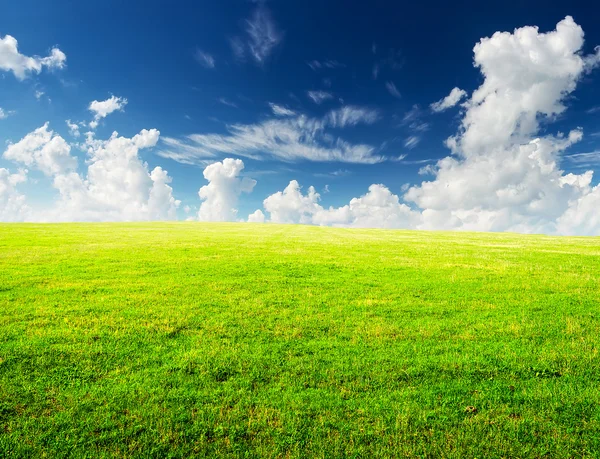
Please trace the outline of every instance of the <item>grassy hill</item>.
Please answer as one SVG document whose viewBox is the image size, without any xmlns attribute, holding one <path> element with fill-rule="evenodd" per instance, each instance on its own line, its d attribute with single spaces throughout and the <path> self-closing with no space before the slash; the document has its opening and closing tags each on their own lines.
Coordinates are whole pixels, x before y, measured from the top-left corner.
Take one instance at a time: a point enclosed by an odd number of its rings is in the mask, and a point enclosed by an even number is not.
<svg viewBox="0 0 600 459">
<path fill-rule="evenodd" d="M 21 457 L 484 457 L 599 457 L 600 441 L 600 239 L 488 234 L 337 229 L 297 226 L 235 224 L 161 223 L 127 224 L 0 225 L 0 456 Z"/>
</svg>

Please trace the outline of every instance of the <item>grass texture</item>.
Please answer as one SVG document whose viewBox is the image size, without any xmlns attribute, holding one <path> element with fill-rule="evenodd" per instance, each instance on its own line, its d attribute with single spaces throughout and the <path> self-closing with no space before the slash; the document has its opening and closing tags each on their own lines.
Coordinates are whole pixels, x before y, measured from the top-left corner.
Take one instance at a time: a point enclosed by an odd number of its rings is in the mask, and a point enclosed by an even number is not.
<svg viewBox="0 0 600 459">
<path fill-rule="evenodd" d="M 600 457 L 600 239 L 490 234 L 370 230 L 250 224 L 151 223 L 145 224 L 0 225 L 0 457 L 176 458 L 203 457 L 331 458 L 402 457 L 438 458 Z"/>
</svg>

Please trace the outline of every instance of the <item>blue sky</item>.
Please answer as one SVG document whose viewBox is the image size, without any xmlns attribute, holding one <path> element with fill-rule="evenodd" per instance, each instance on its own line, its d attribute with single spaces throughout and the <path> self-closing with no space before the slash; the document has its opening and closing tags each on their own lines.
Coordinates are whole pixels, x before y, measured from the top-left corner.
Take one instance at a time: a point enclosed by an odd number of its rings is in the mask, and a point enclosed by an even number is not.
<svg viewBox="0 0 600 459">
<path fill-rule="evenodd" d="M 572 73 L 569 60 L 563 63 L 571 76 L 561 81 L 554 100 L 566 109 L 551 110 L 542 100 L 511 115 L 521 120 L 532 114 L 539 122 L 518 139 L 514 135 L 502 145 L 507 152 L 534 139 L 581 128 L 582 136 L 565 147 L 552 146 L 560 177 L 584 174 L 600 165 L 600 79 L 593 59 L 600 37 L 596 19 L 600 9 L 591 2 L 504 2 L 501 8 L 476 3 L 370 2 L 315 1 L 141 2 L 22 1 L 4 4 L 0 18 L 0 37 L 15 37 L 20 55 L 47 57 L 53 48 L 60 49 L 67 59 L 28 71 L 22 79 L 6 66 L 0 72 L 0 143 L 15 144 L 46 123 L 52 134 L 45 140 L 60 136 L 77 162 L 76 172 L 85 182 L 86 166 L 100 158 L 84 135 L 92 130 L 95 141 L 107 141 L 114 130 L 129 140 L 144 128 L 161 131 L 155 145 L 135 152 L 150 174 L 157 166 L 168 172 L 178 219 L 196 216 L 202 203 L 197 191 L 208 183 L 203 172 L 209 164 L 230 158 L 243 160 L 244 169 L 234 166 L 234 181 L 216 182 L 204 202 L 218 207 L 206 219 L 243 219 L 259 208 L 271 221 L 368 226 L 530 231 L 597 234 L 598 228 L 581 209 L 596 199 L 596 176 L 578 191 L 560 193 L 565 207 L 541 214 L 503 203 L 457 201 L 454 207 L 442 208 L 438 202 L 430 210 L 445 214 L 429 220 L 423 186 L 406 197 L 408 188 L 441 177 L 435 162 L 452 154 L 444 140 L 470 128 L 462 124 L 470 115 L 466 102 L 487 78 L 474 63 L 474 45 L 501 30 L 513 35 L 516 28 L 538 25 L 540 34 L 551 32 L 569 15 L 586 36 L 583 45 L 569 52 L 591 63 Z M 51 207 L 67 193 L 55 184 L 56 175 L 43 171 L 26 150 L 2 156 L 0 166 L 13 175 L 27 165 L 27 177 L 18 186 L 18 195 L 27 198 L 28 220 L 40 209 Z M 403 205 L 420 215 L 392 221 L 376 217 L 377 212 L 387 212 L 381 196 L 356 204 L 368 207 L 366 220 L 355 216 L 317 218 L 313 200 L 302 201 L 313 185 L 321 207 L 341 209 L 353 199 L 364 197 L 373 183 L 386 185 L 393 206 Z M 494 189 L 473 188 L 472 182 L 457 185 L 465 195 L 481 192 L 496 196 L 525 187 L 530 200 L 555 193 L 541 184 L 503 184 Z M 90 127 L 95 115 L 89 105 L 115 96 L 123 105 Z M 293 179 L 302 187 L 285 201 L 286 213 L 263 201 L 284 190 Z M 457 104 L 437 113 L 430 105 L 448 96 L 454 87 L 465 93 Z M 466 168 L 473 155 L 464 144 L 452 153 Z M 558 78 L 543 71 L 522 96 L 526 100 L 545 79 Z M 575 229 L 560 223 L 571 210 L 583 222 Z M 111 211 L 95 219 L 145 219 Z M 290 144 L 277 137 L 287 128 L 296 139 Z M 65 120 L 80 124 L 78 139 L 69 130 Z M 496 146 L 488 145 L 476 154 L 488 159 Z M 247 192 L 239 182 L 244 178 L 256 180 Z M 530 56 L 545 49 L 523 52 L 523 45 L 515 53 Z M 502 71 L 492 69 L 487 77 L 492 82 Z M 484 55 L 480 62 L 492 65 L 496 58 Z M 235 206 L 237 213 L 217 210 L 221 206 Z M 270 144 L 265 139 L 269 129 L 277 131 Z M 106 188 L 103 203 L 110 202 L 110 187 Z M 499 92 L 514 90 L 509 81 Z M 549 175 L 544 180 L 556 182 L 559 178 Z"/>
</svg>

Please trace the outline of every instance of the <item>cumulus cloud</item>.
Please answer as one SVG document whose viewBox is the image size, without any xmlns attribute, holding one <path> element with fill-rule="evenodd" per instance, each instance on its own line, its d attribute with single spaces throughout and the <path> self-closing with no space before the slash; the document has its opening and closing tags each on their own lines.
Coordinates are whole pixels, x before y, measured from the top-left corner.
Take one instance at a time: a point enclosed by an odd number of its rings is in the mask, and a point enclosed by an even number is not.
<svg viewBox="0 0 600 459">
<path fill-rule="evenodd" d="M 242 193 L 250 193 L 256 184 L 255 180 L 245 177 L 240 177 L 240 173 L 244 168 L 243 160 L 227 158 L 221 162 L 217 162 L 210 165 L 205 168 L 203 173 L 204 177 L 209 183 L 201 188 L 198 193 L 202 202 L 198 214 L 199 221 L 236 221 L 238 212 L 236 208 L 239 197 Z"/>
<path fill-rule="evenodd" d="M 265 210 L 269 213 L 271 222 L 278 223 L 295 223 L 333 226 L 354 227 L 407 228 L 416 226 L 420 220 L 420 214 L 411 210 L 407 205 L 400 202 L 399 198 L 383 185 L 377 184 L 371 185 L 367 193 L 359 198 L 353 198 L 346 206 L 324 208 L 319 204 L 320 196 L 312 186 L 308 188 L 307 193 L 303 194 L 299 183 L 293 179 L 285 189 L 266 198 L 263 203 Z"/>
<path fill-rule="evenodd" d="M 77 168 L 77 160 L 71 154 L 71 147 L 63 138 L 48 129 L 49 124 L 45 123 L 43 126 L 28 134 L 16 144 L 9 144 L 3 155 L 5 159 L 20 163 L 30 167 L 34 167 L 38 169 L 48 176 L 52 176 L 66 173 Z"/>
<path fill-rule="evenodd" d="M 0 221 L 7 222 L 16 222 L 25 220 L 29 214 L 29 209 L 26 203 L 26 197 L 18 191 L 18 185 L 27 181 L 27 170 L 21 170 L 16 173 L 11 173 L 8 169 L 0 168 Z"/>
<path fill-rule="evenodd" d="M 325 101 L 333 98 L 333 94 L 329 92 L 325 91 L 317 90 L 319 91 L 307 91 L 307 95 L 312 101 L 318 105 Z"/>
<path fill-rule="evenodd" d="M 257 124 L 228 126 L 229 134 L 192 134 L 181 140 L 170 138 L 163 139 L 164 148 L 157 152 L 160 156 L 188 164 L 206 164 L 207 160 L 219 155 L 236 155 L 254 159 L 273 158 L 291 162 L 300 160 L 321 161 L 333 161 L 370 164 L 383 161 L 385 158 L 377 154 L 377 149 L 371 145 L 353 144 L 333 135 L 329 132 L 329 128 L 341 128 L 355 125 L 359 123 L 372 124 L 378 119 L 378 112 L 351 106 L 329 112 L 324 118 L 312 118 L 302 115 L 270 119 Z"/>
<path fill-rule="evenodd" d="M 566 135 L 539 137 L 539 124 L 542 119 L 551 119 L 565 110 L 563 100 L 574 90 L 579 79 L 589 68 L 590 59 L 580 54 L 583 43 L 583 31 L 570 16 L 557 23 L 556 30 L 541 34 L 537 27 L 521 27 L 512 33 L 498 32 L 491 37 L 482 39 L 474 48 L 475 64 L 482 72 L 484 81 L 465 104 L 466 111 L 458 134 L 448 139 L 447 144 L 454 154 L 439 161 L 435 168 L 435 179 L 409 189 L 404 198 L 422 208 L 423 221 L 420 227 L 495 231 L 587 233 L 600 232 L 600 227 L 594 226 L 589 210 L 596 197 L 597 189 L 590 188 L 592 171 L 576 176 L 572 174 L 565 175 L 558 165 L 561 153 L 582 138 L 582 131 L 576 128 Z M 585 220 L 589 223 L 578 225 L 572 223 Z"/>
<path fill-rule="evenodd" d="M 139 150 L 155 146 L 159 137 L 158 130 L 143 130 L 132 138 L 119 137 L 116 132 L 107 140 L 97 140 L 91 132 L 83 145 L 87 151 L 87 175 L 77 173 L 77 160 L 71 153 L 71 148 L 64 139 L 49 129 L 47 123 L 16 143 L 9 145 L 4 153 L 3 158 L 40 170 L 52 179 L 52 184 L 58 193 L 58 198 L 52 207 L 43 211 L 15 214 L 15 202 L 23 204 L 23 200 L 12 187 L 9 191 L 10 201 L 0 199 L 0 214 L 4 220 L 10 220 L 9 214 L 20 215 L 17 219 L 36 221 L 121 221 L 174 219 L 179 202 L 173 198 L 170 177 L 162 168 L 156 167 L 151 172 L 139 156 Z"/>
<path fill-rule="evenodd" d="M 80 136 L 80 125 L 71 121 L 72 120 L 66 120 L 67 127 L 69 128 L 69 131 L 72 136 L 76 138 Z"/>
<path fill-rule="evenodd" d="M 552 32 L 542 33 L 535 27 L 523 27 L 511 33 L 496 33 L 490 38 L 484 38 L 475 47 L 475 65 L 480 68 L 484 77 L 483 83 L 463 105 L 466 109 L 458 134 L 446 141 L 453 154 L 426 168 L 423 173 L 434 175 L 434 179 L 409 188 L 404 187 L 404 200 L 417 206 L 413 209 L 382 185 L 372 185 L 364 196 L 352 199 L 347 206 L 324 208 L 320 203 L 320 196 L 312 186 L 304 195 L 297 181 L 292 181 L 285 189 L 270 196 L 262 203 L 272 222 L 349 226 L 370 226 L 374 227 L 532 232 L 568 234 L 600 234 L 600 186 L 592 186 L 593 171 L 566 174 L 558 167 L 565 151 L 583 138 L 582 129 L 576 128 L 565 134 L 539 136 L 541 119 L 550 120 L 565 110 L 563 100 L 573 92 L 579 79 L 598 63 L 597 55 L 583 56 L 580 51 L 583 44 L 583 32 L 571 17 L 566 17 Z M 400 123 L 417 129 L 419 110 L 415 106 Z M 582 163 L 596 161 L 594 153 L 569 155 L 566 160 Z M 456 90 L 450 100 L 439 101 L 439 108 L 457 103 L 465 95 Z M 406 147 L 415 146 L 419 137 L 411 136 L 406 141 Z"/>
<path fill-rule="evenodd" d="M 269 103 L 274 115 L 284 117 L 291 116 L 295 116 L 296 112 L 280 105 L 275 104 L 273 103 Z"/>
<path fill-rule="evenodd" d="M 264 223 L 265 221 L 265 216 L 263 212 L 259 209 L 257 209 L 257 210 L 248 216 L 248 220 L 246 220 L 250 223 Z"/>
<path fill-rule="evenodd" d="M 7 71 L 11 71 L 17 79 L 22 80 L 32 73 L 39 74 L 44 67 L 50 69 L 61 69 L 65 67 L 66 63 L 66 56 L 59 48 L 52 48 L 49 55 L 43 58 L 38 56 L 31 57 L 21 54 L 18 50 L 18 43 L 16 39 L 7 34 L 4 38 L 0 37 L 0 70 Z"/>
<path fill-rule="evenodd" d="M 453 107 L 459 103 L 463 98 L 467 96 L 467 92 L 457 87 L 456 87 L 451 90 L 449 95 L 439 101 L 435 102 L 430 105 L 432 111 L 437 112 L 441 112 Z"/>
<path fill-rule="evenodd" d="M 90 124 L 90 128 L 95 129 L 98 125 L 99 121 L 115 111 L 123 111 L 128 102 L 126 98 L 117 97 L 113 95 L 108 99 L 103 101 L 99 101 L 95 100 L 91 102 L 88 108 L 94 115 L 94 120 Z"/>
</svg>

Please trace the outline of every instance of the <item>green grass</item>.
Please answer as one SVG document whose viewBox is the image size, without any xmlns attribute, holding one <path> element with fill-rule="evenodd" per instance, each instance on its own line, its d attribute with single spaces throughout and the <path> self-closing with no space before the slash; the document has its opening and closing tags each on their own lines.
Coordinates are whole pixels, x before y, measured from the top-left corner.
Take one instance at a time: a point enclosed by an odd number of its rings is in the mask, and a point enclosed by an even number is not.
<svg viewBox="0 0 600 459">
<path fill-rule="evenodd" d="M 600 239 L 488 234 L 334 229 L 298 226 L 176 223 L 140 224 L 0 225 L 0 456 L 15 457 L 479 457 L 600 457 Z"/>
</svg>

